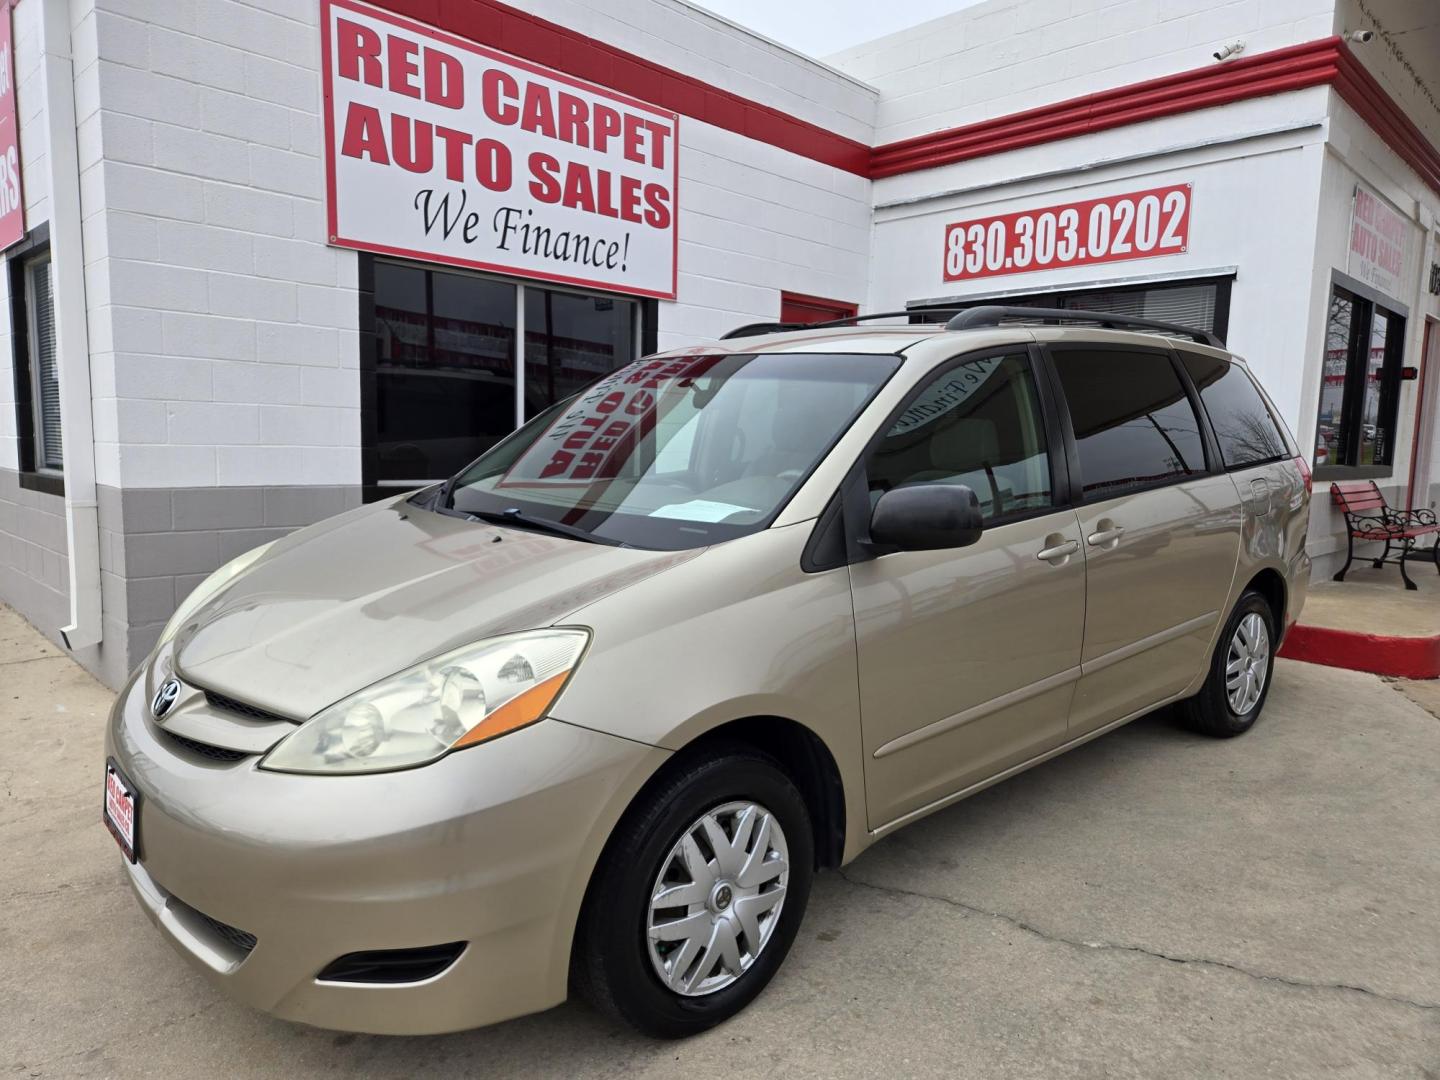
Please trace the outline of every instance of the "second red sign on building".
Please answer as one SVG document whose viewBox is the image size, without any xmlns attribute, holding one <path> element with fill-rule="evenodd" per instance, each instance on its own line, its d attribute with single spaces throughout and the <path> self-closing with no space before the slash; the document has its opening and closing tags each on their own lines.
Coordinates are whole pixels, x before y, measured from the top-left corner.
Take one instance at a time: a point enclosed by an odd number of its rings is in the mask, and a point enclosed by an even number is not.
<svg viewBox="0 0 1440 1080">
<path fill-rule="evenodd" d="M 1192 188 L 1189 183 L 951 223 L 945 229 L 943 272 L 945 282 L 1175 254 L 1187 251 Z"/>
</svg>

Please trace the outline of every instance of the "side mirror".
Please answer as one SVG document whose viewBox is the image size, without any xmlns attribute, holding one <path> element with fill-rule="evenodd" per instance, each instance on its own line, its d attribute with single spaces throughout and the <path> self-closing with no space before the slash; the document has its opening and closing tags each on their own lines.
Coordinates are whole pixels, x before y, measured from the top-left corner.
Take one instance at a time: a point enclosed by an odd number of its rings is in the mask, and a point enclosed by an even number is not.
<svg viewBox="0 0 1440 1080">
<path fill-rule="evenodd" d="M 970 487 L 959 484 L 925 484 L 909 487 L 900 487 L 884 493 L 873 508 L 870 525 L 871 543 L 876 547 L 915 551 L 959 548 L 975 543 L 983 531 L 983 520 L 977 497 Z"/>
</svg>

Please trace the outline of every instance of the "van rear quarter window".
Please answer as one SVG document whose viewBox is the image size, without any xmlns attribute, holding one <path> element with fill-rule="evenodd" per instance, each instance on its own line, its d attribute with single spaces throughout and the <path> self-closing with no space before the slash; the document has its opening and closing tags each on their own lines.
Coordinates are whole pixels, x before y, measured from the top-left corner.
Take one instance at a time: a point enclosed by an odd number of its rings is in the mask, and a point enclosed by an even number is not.
<svg viewBox="0 0 1440 1080">
<path fill-rule="evenodd" d="M 1252 377 L 1241 367 L 1221 358 L 1181 352 L 1182 361 L 1196 387 L 1217 439 L 1223 463 L 1228 470 L 1281 459 L 1287 455 L 1285 440 Z"/>
</svg>

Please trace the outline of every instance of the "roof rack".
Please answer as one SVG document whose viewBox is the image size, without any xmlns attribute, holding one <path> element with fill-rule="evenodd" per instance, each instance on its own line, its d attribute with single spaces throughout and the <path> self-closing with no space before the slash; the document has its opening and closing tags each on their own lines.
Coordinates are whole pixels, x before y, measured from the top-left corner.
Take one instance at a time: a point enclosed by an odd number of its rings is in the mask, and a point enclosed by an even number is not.
<svg viewBox="0 0 1440 1080">
<path fill-rule="evenodd" d="M 943 307 L 872 313 L 813 323 L 759 322 L 739 326 L 720 336 L 722 340 L 772 333 L 847 326 L 864 321 L 903 317 L 912 318 L 950 314 L 944 328 L 951 331 L 999 326 L 1007 320 L 1028 322 L 1053 321 L 1096 323 L 1105 328 L 1150 330 L 1192 339 L 1200 343 L 1220 348 L 1225 346 L 1213 333 L 1173 323 L 1082 309 L 1063 309 L 1020 306 L 984 305 L 965 308 Z"/>
<path fill-rule="evenodd" d="M 764 334 L 846 326 L 863 321 L 902 317 L 911 318 L 927 315 L 944 315 L 963 312 L 963 308 L 947 307 L 871 313 L 812 323 L 758 322 L 739 326 L 721 335 L 721 340 Z"/>
<path fill-rule="evenodd" d="M 985 305 L 965 309 L 948 319 L 946 330 L 960 330 L 1001 325 L 1005 320 L 1082 322 L 1097 323 L 1104 328 L 1153 330 L 1179 337 L 1187 337 L 1197 342 L 1220 348 L 1224 347 L 1219 338 L 1213 333 L 1173 323 L 1081 309 L 1063 309 L 1016 306 Z"/>
</svg>

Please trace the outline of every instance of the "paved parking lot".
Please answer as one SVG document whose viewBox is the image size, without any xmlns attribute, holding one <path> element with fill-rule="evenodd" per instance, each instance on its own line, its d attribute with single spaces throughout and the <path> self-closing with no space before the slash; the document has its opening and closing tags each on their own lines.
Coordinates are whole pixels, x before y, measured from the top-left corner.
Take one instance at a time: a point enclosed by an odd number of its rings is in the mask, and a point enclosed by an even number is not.
<svg viewBox="0 0 1440 1080">
<path fill-rule="evenodd" d="M 1440 1077 L 1440 720 L 1397 688 L 1371 676 L 1281 661 L 1264 720 L 1248 737 L 1219 743 L 1186 734 L 1165 714 L 1150 717 L 911 827 L 818 881 L 801 938 L 777 981 L 745 1015 L 705 1036 L 683 1043 L 654 1043 L 613 1027 L 578 1003 L 486 1030 L 446 1037 L 398 1039 L 335 1034 L 274 1021 L 216 996 L 145 920 L 124 886 L 113 842 L 98 823 L 102 721 L 111 696 L 3 607 L 0 614 L 0 1077 L 227 1077 L 329 1074 L 526 1077 L 616 1076 L 1255 1077 Z"/>
</svg>

